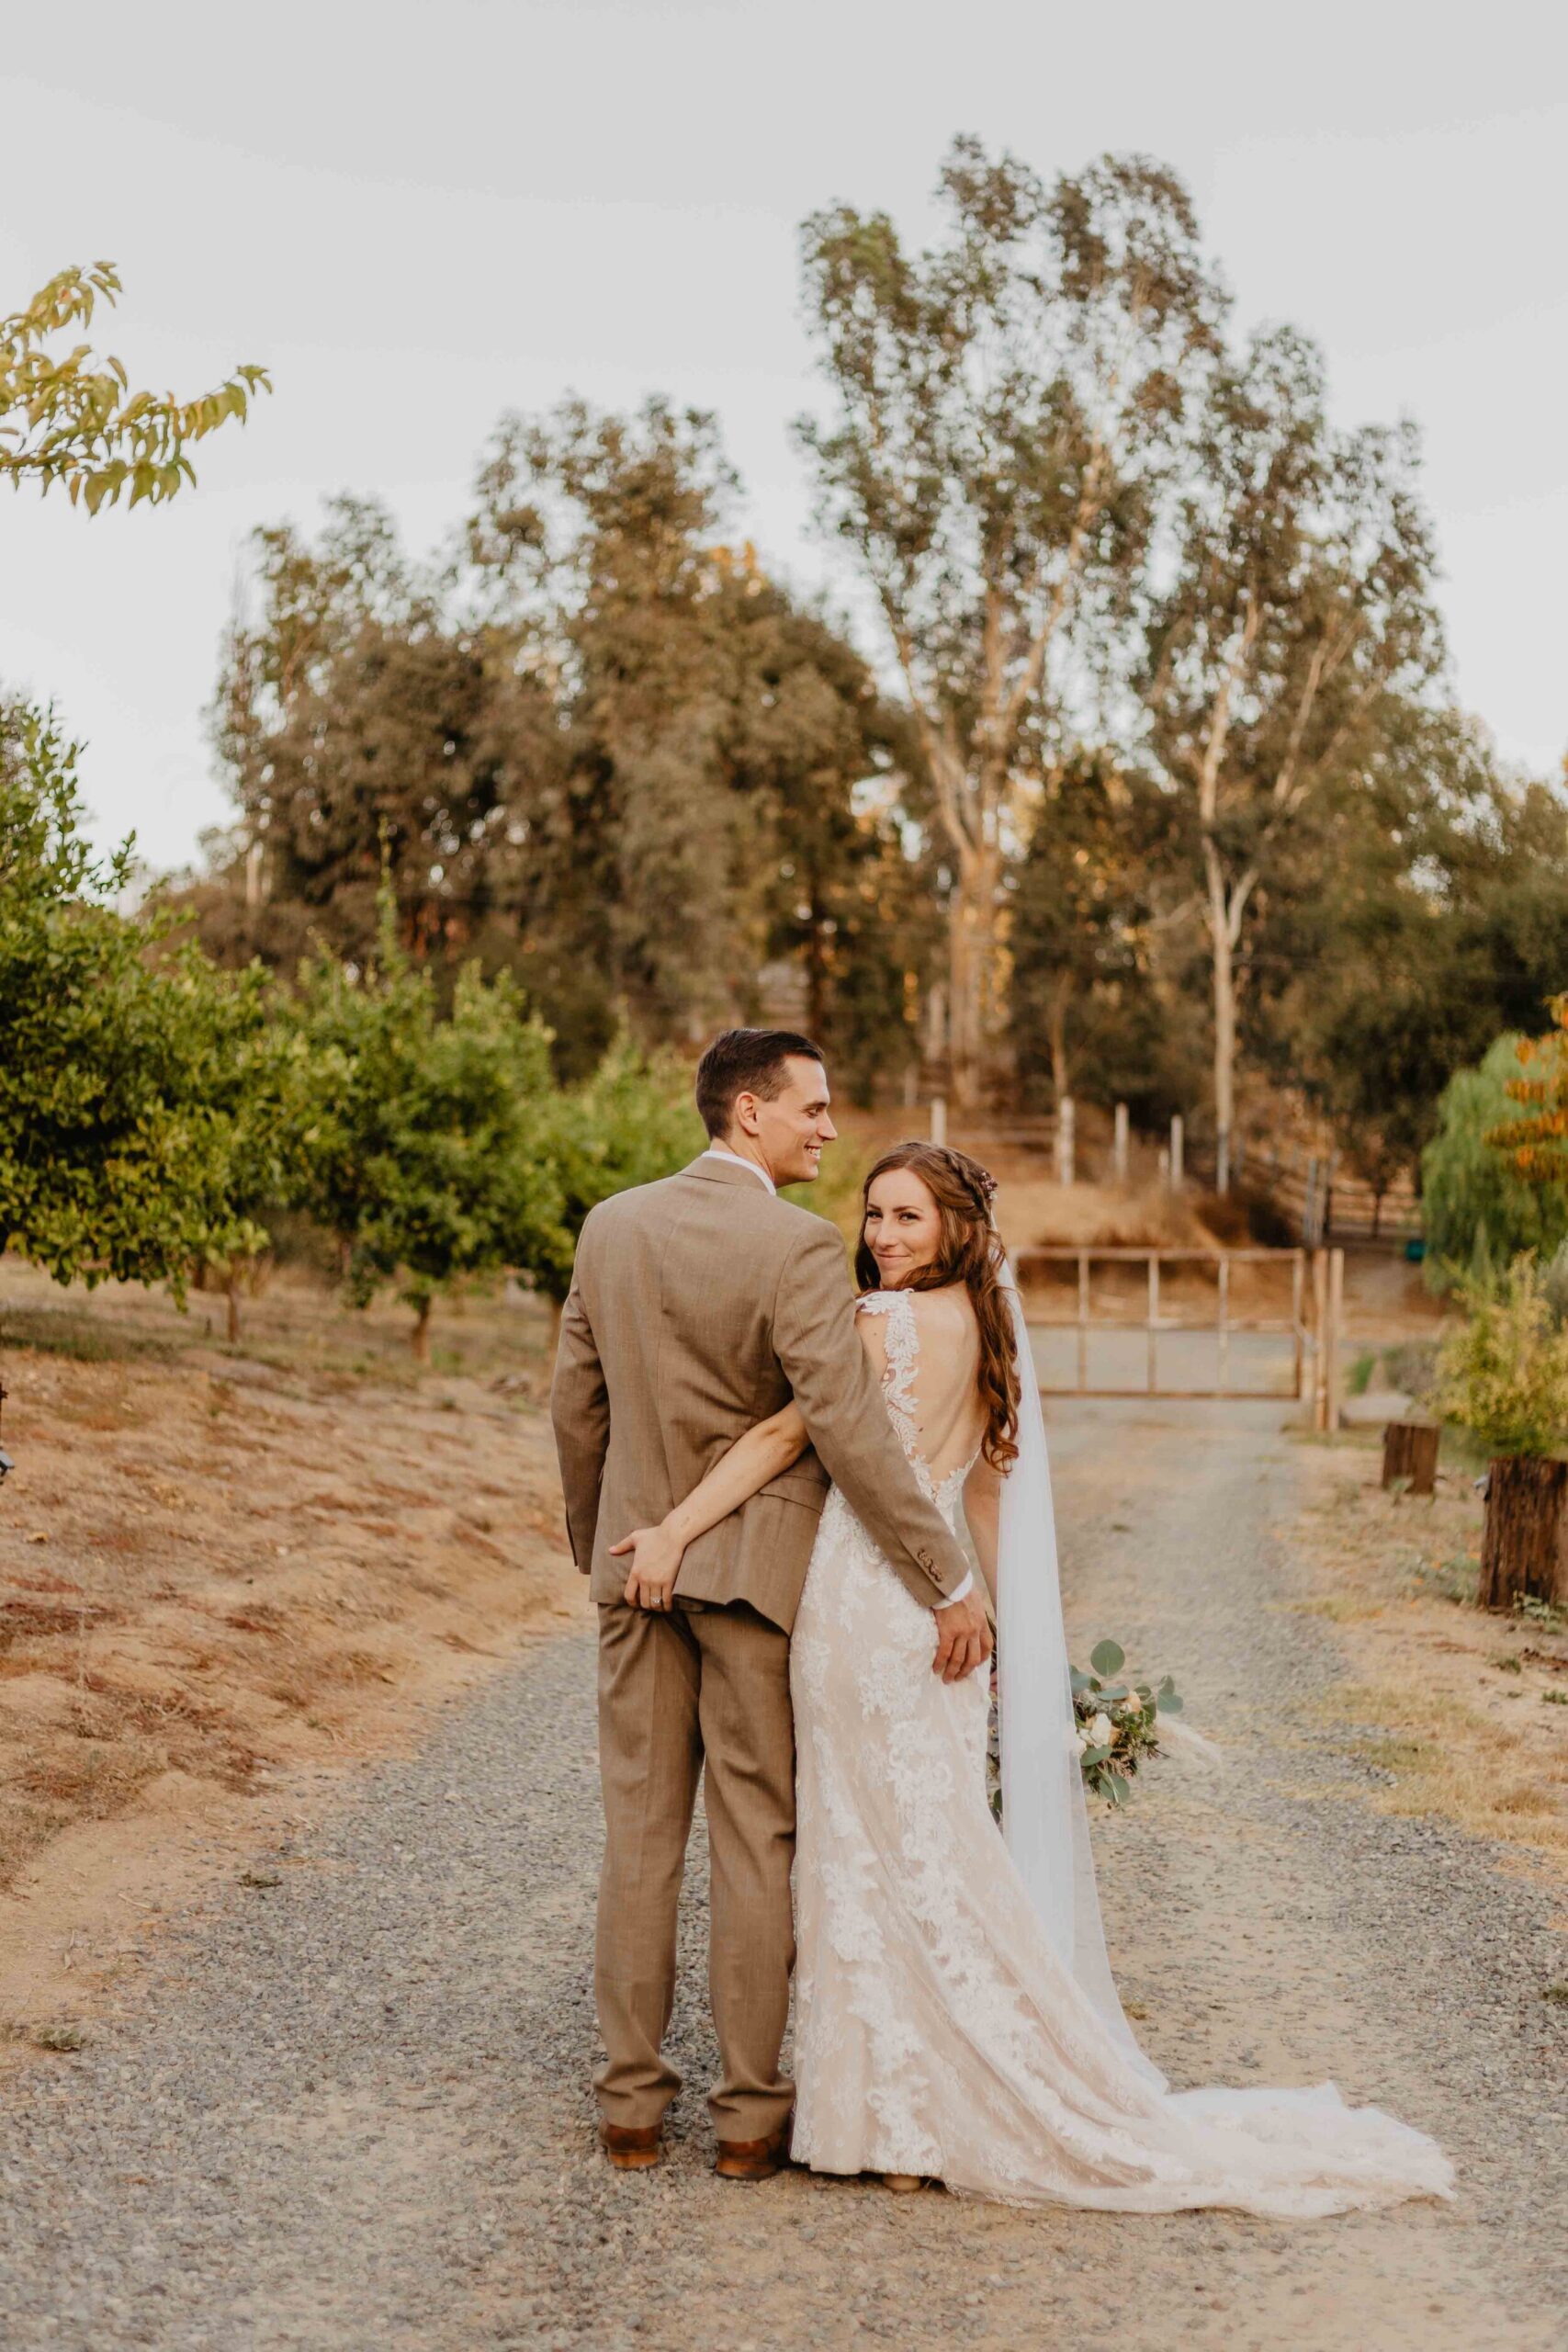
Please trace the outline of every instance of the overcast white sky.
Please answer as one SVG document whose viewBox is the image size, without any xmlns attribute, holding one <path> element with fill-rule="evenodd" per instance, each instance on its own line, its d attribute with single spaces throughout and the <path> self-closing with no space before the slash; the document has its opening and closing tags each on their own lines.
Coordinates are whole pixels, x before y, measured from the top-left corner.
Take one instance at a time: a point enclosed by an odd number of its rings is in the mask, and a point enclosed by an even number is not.
<svg viewBox="0 0 1568 2352">
<path fill-rule="evenodd" d="M 773 564 L 807 586 L 825 576 L 786 424 L 816 394 L 796 300 L 795 224 L 836 198 L 888 209 L 918 233 L 942 153 L 962 129 L 1055 172 L 1111 147 L 1152 152 L 1185 175 L 1247 321 L 1289 317 L 1324 343 L 1343 422 L 1414 413 L 1424 426 L 1458 689 L 1514 757 L 1555 772 L 1568 745 L 1563 547 L 1568 538 L 1568 42 L 1562 11 L 1496 0 L 1483 10 L 1326 0 L 1306 11 L 1202 0 L 1124 0 L 1117 8 L 930 1 L 450 0 L 271 0 L 265 8 L 88 4 L 7 14 L 0 169 L 0 311 L 70 261 L 115 259 L 127 292 L 99 338 L 142 380 L 194 392 L 244 358 L 271 366 L 276 396 L 197 454 L 199 488 L 167 509 L 81 517 L 56 497 L 0 505 L 0 679 L 52 696 L 89 746 L 84 775 L 105 835 L 134 828 L 150 860 L 177 863 L 226 811 L 201 720 L 246 531 L 286 515 L 313 527 L 321 496 L 344 487 L 381 494 L 422 547 L 460 513 L 478 450 L 502 408 L 547 406 L 569 390 L 623 405 L 653 390 L 718 411 L 748 491 L 742 521 Z"/>
</svg>

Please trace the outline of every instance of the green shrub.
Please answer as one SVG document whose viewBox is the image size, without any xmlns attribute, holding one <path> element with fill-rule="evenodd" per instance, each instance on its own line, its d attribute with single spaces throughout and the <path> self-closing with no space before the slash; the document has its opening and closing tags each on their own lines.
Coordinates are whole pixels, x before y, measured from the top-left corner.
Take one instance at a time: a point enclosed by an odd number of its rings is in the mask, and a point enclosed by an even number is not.
<svg viewBox="0 0 1568 2352">
<path fill-rule="evenodd" d="M 13 703 L 0 705 L 0 1236 L 61 1282 L 168 1279 L 176 1291 L 203 1259 L 251 1250 L 265 1242 L 233 1197 L 243 1105 L 264 1060 L 267 1012 L 258 975 L 222 975 L 197 951 L 170 952 L 167 922 L 137 920 L 118 910 L 130 879 L 130 843 L 103 861 L 91 851 L 76 771 L 77 752 L 49 714 Z M 259 1128 L 248 1151 L 258 1167 L 271 1148 Z"/>
<path fill-rule="evenodd" d="M 514 984 L 504 975 L 488 984 L 472 967 L 459 976 L 449 1014 L 442 1015 L 430 970 L 413 966 L 398 945 L 386 906 L 378 961 L 361 973 L 322 956 L 305 969 L 290 1014 L 304 1043 L 311 1086 L 305 1108 L 303 1206 L 348 1246 L 347 1288 L 359 1306 L 389 1283 L 415 1311 L 414 1348 L 423 1354 L 434 1296 L 464 1278 L 496 1278 L 506 1267 L 535 1274 L 554 1263 L 562 1245 L 562 1196 L 552 1146 L 557 1097 L 549 1065 L 547 1031 L 527 1013 Z"/>
<path fill-rule="evenodd" d="M 1482 1281 L 1526 1250 L 1548 1257 L 1568 1238 L 1568 1191 L 1528 1182 L 1488 1138 L 1518 1107 L 1506 1089 L 1519 1076 L 1518 1037 L 1511 1033 L 1496 1040 L 1478 1068 L 1459 1071 L 1446 1088 L 1438 1109 L 1442 1126 L 1422 1159 L 1422 1207 L 1427 1250 L 1425 1264 L 1427 1280 L 1436 1290 L 1447 1291 L 1464 1276 Z"/>
<path fill-rule="evenodd" d="M 1467 1319 L 1446 1338 L 1438 1356 L 1438 1402 L 1447 1418 L 1474 1433 L 1494 1455 L 1547 1454 L 1568 1442 L 1568 1333 L 1552 1309 L 1545 1270 L 1529 1254 L 1518 1256 L 1505 1275 L 1462 1282 L 1460 1292 Z"/>
</svg>

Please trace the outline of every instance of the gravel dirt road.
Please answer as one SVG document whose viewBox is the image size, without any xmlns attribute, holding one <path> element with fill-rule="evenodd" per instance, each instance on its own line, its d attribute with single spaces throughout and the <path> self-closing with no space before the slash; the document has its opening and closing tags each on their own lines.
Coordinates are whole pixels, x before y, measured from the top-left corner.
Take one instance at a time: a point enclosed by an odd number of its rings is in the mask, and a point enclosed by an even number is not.
<svg viewBox="0 0 1568 2352">
<path fill-rule="evenodd" d="M 544 1642 L 447 1714 L 418 1755 L 384 1765 L 252 1866 L 252 1879 L 163 1943 L 82 2052 L 35 2063 L 0 2086 L 0 2337 L 10 2352 L 197 2352 L 555 2346 L 561 2352 L 760 2352 L 782 2345 L 1265 2352 L 1283 2341 L 1318 2352 L 1562 2346 L 1568 2339 L 1568 2110 L 1562 2064 L 1568 2013 L 1541 1996 L 1568 1970 L 1562 1894 L 1441 1826 L 1382 1817 L 1359 1802 L 1370 1774 L 1312 1722 L 1312 1702 L 1341 1668 L 1325 1626 L 1292 1610 L 1304 1575 L 1273 1533 L 1293 1512 L 1296 1453 L 1277 1408 L 1052 1406 L 1074 1651 L 1113 1632 L 1136 1661 L 1178 1673 L 1194 1720 L 1230 1745 L 1221 1774 L 1171 1758 L 1150 1770 L 1129 1814 L 1097 1822 L 1107 1918 L 1121 1980 L 1151 2048 L 1179 2082 L 1335 2080 L 1439 2134 L 1461 2167 L 1459 2201 L 1288 2228 L 1218 2212 L 1158 2219 L 1017 2211 L 790 2174 L 759 2189 L 713 2180 L 701 2095 L 712 2062 L 704 2011 L 698 1846 L 675 2037 L 687 2083 L 662 2170 L 621 2177 L 596 2156 L 587 2082 L 594 2044 L 587 1957 L 598 1838 L 588 1628 Z"/>
</svg>

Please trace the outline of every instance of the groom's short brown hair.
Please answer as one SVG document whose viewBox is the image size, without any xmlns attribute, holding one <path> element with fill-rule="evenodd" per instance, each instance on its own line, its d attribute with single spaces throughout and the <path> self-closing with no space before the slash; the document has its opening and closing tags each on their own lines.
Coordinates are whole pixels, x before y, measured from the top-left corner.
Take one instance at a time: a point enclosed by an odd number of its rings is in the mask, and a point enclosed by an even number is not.
<svg viewBox="0 0 1568 2352">
<path fill-rule="evenodd" d="M 707 1046 L 698 1065 L 695 1084 L 695 1103 L 709 1136 L 721 1136 L 730 1126 L 736 1099 L 742 1091 L 769 1101 L 776 1099 L 787 1081 L 785 1064 L 791 1057 L 824 1063 L 822 1049 L 806 1035 L 780 1029 L 734 1028 L 722 1033 Z"/>
</svg>

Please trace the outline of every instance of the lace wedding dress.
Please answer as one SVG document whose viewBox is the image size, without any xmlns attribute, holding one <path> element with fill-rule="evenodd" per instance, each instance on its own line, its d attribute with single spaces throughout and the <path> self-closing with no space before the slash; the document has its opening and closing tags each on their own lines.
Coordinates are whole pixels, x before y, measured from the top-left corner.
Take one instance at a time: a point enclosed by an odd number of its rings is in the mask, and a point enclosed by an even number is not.
<svg viewBox="0 0 1568 2352">
<path fill-rule="evenodd" d="M 988 1697 L 984 1675 L 949 1686 L 932 1673 L 932 1615 L 908 1592 L 835 1488 L 828 1499 L 791 1645 L 798 1782 L 795 2159 L 823 2172 L 919 2174 L 953 2189 L 1010 2202 L 1151 2211 L 1223 2205 L 1273 2217 L 1307 2217 L 1451 2191 L 1451 2165 L 1433 2141 L 1373 2108 L 1349 2109 L 1336 2089 L 1171 2091 L 1130 2043 L 1124 2047 L 1054 1952 L 990 1813 L 984 1785 Z M 953 1524 L 970 1462 L 922 1454 L 921 1430 L 973 1429 L 974 1414 L 953 1411 L 955 1384 L 973 1383 L 972 1359 L 936 1344 L 921 1361 L 921 1295 L 886 1291 L 862 1299 L 862 1311 L 886 1317 L 885 1390 L 890 1415 L 920 1484 Z"/>
</svg>

